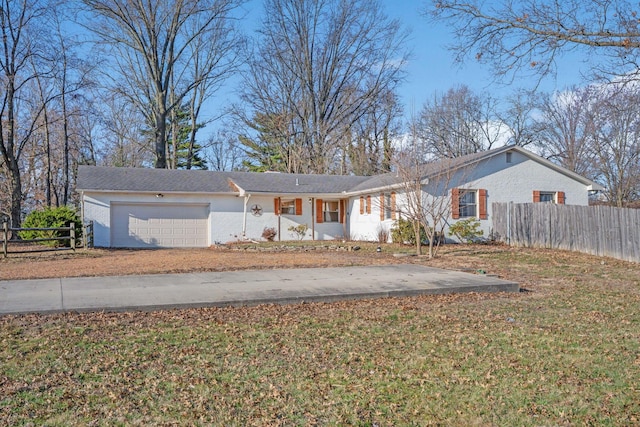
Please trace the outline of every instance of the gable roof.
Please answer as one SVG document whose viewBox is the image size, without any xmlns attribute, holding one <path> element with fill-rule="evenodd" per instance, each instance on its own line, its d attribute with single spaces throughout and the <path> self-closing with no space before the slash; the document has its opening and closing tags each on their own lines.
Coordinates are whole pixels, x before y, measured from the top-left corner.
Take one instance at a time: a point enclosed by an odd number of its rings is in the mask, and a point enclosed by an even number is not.
<svg viewBox="0 0 640 427">
<path fill-rule="evenodd" d="M 128 168 L 89 166 L 79 165 L 76 187 L 78 191 L 96 190 L 100 191 L 149 192 L 186 192 L 209 193 L 234 193 L 225 174 L 220 172 L 193 170 L 178 170 L 143 168 Z"/>
<path fill-rule="evenodd" d="M 589 191 L 601 191 L 605 189 L 602 186 L 584 177 L 531 152 L 519 146 L 503 146 L 498 148 L 449 159 L 444 159 L 423 164 L 419 166 L 418 174 L 421 180 L 433 178 L 444 173 L 449 173 L 456 170 L 467 168 L 506 152 L 516 152 L 574 180 L 586 186 Z M 373 190 L 377 190 L 397 188 L 403 185 L 402 179 L 401 175 L 396 172 L 392 172 L 375 176 L 352 188 L 351 192 L 360 193 Z"/>
<path fill-rule="evenodd" d="M 82 165 L 78 168 L 77 191 L 142 192 L 176 192 L 215 193 L 257 193 L 322 194 L 347 192 L 350 188 L 370 178 L 361 176 L 320 175 L 306 174 L 231 172 L 192 170 L 180 170 L 141 168 L 125 168 L 90 166 Z"/>
<path fill-rule="evenodd" d="M 227 175 L 232 182 L 244 192 L 253 193 L 323 194 L 349 192 L 351 188 L 363 182 L 367 181 L 370 177 L 362 176 L 336 175 L 299 174 L 277 173 L 228 172 Z"/>
<path fill-rule="evenodd" d="M 140 168 L 124 168 L 89 166 L 78 166 L 77 191 L 144 192 L 216 193 L 240 194 L 249 193 L 280 194 L 337 194 L 352 195 L 381 190 L 399 188 L 402 184 L 402 177 L 396 171 L 373 176 L 328 175 L 273 173 L 203 171 L 199 170 L 179 170 Z M 551 162 L 525 149 L 515 146 L 505 146 L 452 159 L 446 159 L 421 165 L 419 173 L 421 179 L 434 178 L 440 174 L 471 166 L 506 152 L 516 152 L 553 170 L 569 177 L 586 186 L 588 190 L 603 190 L 602 186 L 584 177 Z"/>
</svg>

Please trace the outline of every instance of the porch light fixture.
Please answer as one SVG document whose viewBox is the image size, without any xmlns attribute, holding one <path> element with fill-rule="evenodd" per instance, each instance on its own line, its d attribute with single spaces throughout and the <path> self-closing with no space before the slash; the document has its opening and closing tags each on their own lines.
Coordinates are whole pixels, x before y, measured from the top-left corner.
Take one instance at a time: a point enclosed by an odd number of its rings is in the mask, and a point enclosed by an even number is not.
<svg viewBox="0 0 640 427">
<path fill-rule="evenodd" d="M 163 198 L 165 196 L 161 193 L 159 193 L 155 195 L 157 196 L 155 197 L 159 198 Z"/>
</svg>

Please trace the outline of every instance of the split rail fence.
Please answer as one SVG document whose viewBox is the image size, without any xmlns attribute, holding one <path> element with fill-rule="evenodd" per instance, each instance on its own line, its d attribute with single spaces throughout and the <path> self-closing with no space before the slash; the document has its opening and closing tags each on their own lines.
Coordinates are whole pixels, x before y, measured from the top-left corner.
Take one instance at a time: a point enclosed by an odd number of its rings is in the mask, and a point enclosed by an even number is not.
<svg viewBox="0 0 640 427">
<path fill-rule="evenodd" d="M 493 233 L 496 238 L 513 246 L 550 248 L 576 251 L 601 256 L 606 256 L 633 262 L 640 262 L 640 209 L 615 208 L 608 206 L 583 206 L 561 205 L 549 203 L 527 203 L 523 204 L 507 203 L 492 203 Z"/>
<path fill-rule="evenodd" d="M 5 258 L 11 253 L 19 253 L 42 252 L 58 250 L 75 250 L 78 244 L 75 223 L 71 223 L 69 227 L 41 228 L 13 228 L 9 227 L 8 222 L 3 222 L 1 231 L 2 237 L 2 251 Z M 43 247 L 39 249 L 17 250 L 9 251 L 9 246 L 13 244 L 36 243 L 48 242 L 46 241 L 69 241 L 69 245 L 56 246 L 52 247 Z M 47 237 L 30 239 L 12 240 L 12 235 L 22 231 L 37 231 L 52 232 L 51 237 Z M 85 248 L 93 246 L 93 223 L 89 223 L 85 227 L 83 235 L 84 239 L 83 243 Z M 61 237 L 56 234 L 59 232 L 69 232 Z"/>
</svg>

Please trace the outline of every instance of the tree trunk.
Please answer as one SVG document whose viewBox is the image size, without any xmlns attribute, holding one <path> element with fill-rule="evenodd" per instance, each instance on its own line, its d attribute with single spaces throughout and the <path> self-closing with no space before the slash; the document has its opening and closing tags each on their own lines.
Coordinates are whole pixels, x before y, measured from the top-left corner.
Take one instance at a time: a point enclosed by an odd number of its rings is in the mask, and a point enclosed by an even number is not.
<svg viewBox="0 0 640 427">
<path fill-rule="evenodd" d="M 6 87 L 6 102 L 7 114 L 6 119 L 8 127 L 6 137 L 6 149 L 4 154 L 7 168 L 10 174 L 11 188 L 11 224 L 12 228 L 19 228 L 21 224 L 22 204 L 22 195 L 21 173 L 17 156 L 15 152 L 15 85 L 15 78 L 12 74 L 9 78 L 9 83 Z M 17 233 L 12 233 L 12 239 L 18 239 Z"/>
<path fill-rule="evenodd" d="M 20 171 L 17 160 L 14 157 L 8 165 L 8 169 L 10 173 L 11 191 L 11 208 L 10 212 L 11 218 L 11 228 L 19 228 L 21 224 L 22 204 L 22 189 Z M 12 240 L 17 240 L 18 237 L 17 233 L 12 233 Z"/>
<path fill-rule="evenodd" d="M 157 113 L 156 116 L 155 144 L 155 153 L 156 159 L 155 164 L 155 168 L 163 169 L 167 169 L 166 144 L 166 113 Z"/>
<path fill-rule="evenodd" d="M 52 177 L 51 146 L 49 125 L 48 114 L 46 105 L 43 112 L 44 124 L 44 133 L 46 153 L 47 176 L 46 179 L 46 187 L 45 191 L 46 195 L 46 203 L 48 207 L 52 207 L 52 199 L 51 195 L 52 191 Z"/>
<path fill-rule="evenodd" d="M 422 256 L 421 236 L 420 229 L 420 223 L 418 220 L 414 220 L 413 223 L 414 233 L 416 241 L 416 255 L 420 256 L 421 254 Z"/>
<path fill-rule="evenodd" d="M 65 75 L 63 83 L 61 99 L 63 119 L 63 198 L 62 205 L 66 206 L 69 200 L 70 186 L 70 170 L 69 159 L 70 155 L 69 150 L 69 140 L 68 121 L 65 91 L 66 91 L 66 77 Z"/>
</svg>

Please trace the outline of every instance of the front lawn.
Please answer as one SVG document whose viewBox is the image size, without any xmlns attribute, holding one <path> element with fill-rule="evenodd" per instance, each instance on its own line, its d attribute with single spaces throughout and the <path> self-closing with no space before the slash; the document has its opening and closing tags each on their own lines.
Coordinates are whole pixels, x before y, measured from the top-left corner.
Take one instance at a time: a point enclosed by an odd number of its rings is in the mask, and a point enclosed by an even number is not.
<svg viewBox="0 0 640 427">
<path fill-rule="evenodd" d="M 632 425 L 640 422 L 640 265 L 564 252 L 525 250 L 485 250 L 481 248 L 453 251 L 428 265 L 460 264 L 519 281 L 527 291 L 519 294 L 457 295 L 244 308 L 178 310 L 149 313 L 114 313 L 12 316 L 0 317 L 0 424 L 7 425 L 262 425 L 361 425 L 365 426 L 432 425 Z"/>
</svg>

